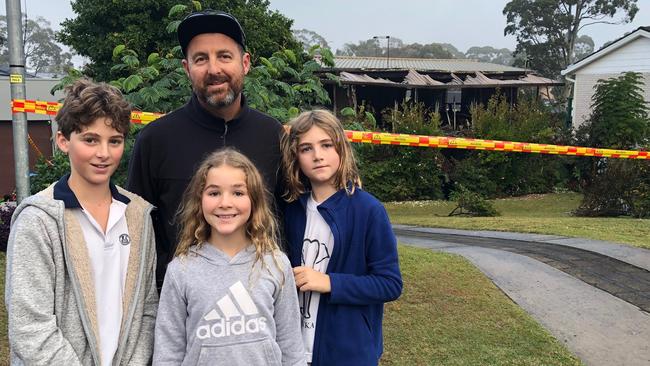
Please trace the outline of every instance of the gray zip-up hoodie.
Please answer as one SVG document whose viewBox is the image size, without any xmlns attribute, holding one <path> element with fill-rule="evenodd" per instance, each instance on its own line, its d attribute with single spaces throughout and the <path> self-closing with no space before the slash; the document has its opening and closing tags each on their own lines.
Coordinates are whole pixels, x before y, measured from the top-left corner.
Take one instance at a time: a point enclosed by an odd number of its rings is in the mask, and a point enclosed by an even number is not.
<svg viewBox="0 0 650 366">
<path fill-rule="evenodd" d="M 12 365 L 100 365 L 100 347 L 94 284 L 91 264 L 81 227 L 72 210 L 65 209 L 64 202 L 53 198 L 54 184 L 42 192 L 27 198 L 18 206 L 13 216 L 8 248 L 5 297 L 8 313 L 8 330 Z M 157 293 L 155 283 L 155 245 L 150 214 L 152 206 L 141 198 L 119 188 L 119 194 L 131 199 L 125 212 L 131 238 L 131 247 L 124 291 L 123 316 L 119 342 L 112 365 L 147 365 L 152 361 L 153 335 L 157 305 Z"/>
<path fill-rule="evenodd" d="M 276 253 L 276 259 L 282 269 L 277 267 L 270 253 L 253 265 L 256 253 L 251 245 L 231 258 L 207 242 L 199 248 L 193 247 L 187 256 L 176 257 L 168 266 L 162 290 L 155 332 L 154 365 L 226 365 L 230 366 L 285 365 L 305 365 L 296 287 L 289 261 L 283 253 Z"/>
</svg>

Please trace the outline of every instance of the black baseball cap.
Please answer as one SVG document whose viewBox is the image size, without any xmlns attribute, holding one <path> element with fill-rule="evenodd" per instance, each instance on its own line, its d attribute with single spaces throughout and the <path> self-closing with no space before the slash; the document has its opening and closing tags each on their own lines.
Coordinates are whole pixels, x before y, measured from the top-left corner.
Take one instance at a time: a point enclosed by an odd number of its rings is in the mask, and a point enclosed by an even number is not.
<svg viewBox="0 0 650 366">
<path fill-rule="evenodd" d="M 177 29 L 178 40 L 184 55 L 187 56 L 187 48 L 191 40 L 197 35 L 207 33 L 220 33 L 228 36 L 244 48 L 245 48 L 245 34 L 240 24 L 236 18 L 230 14 L 225 12 L 207 9 L 203 11 L 191 13 L 181 21 Z"/>
</svg>

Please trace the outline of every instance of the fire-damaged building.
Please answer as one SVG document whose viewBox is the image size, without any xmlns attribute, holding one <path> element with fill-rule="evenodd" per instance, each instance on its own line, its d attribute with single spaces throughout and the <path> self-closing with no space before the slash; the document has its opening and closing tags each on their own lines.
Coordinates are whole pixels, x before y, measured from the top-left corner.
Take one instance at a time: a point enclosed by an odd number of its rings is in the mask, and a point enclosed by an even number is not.
<svg viewBox="0 0 650 366">
<path fill-rule="evenodd" d="M 527 88 L 542 98 L 550 98 L 550 87 L 562 85 L 561 82 L 538 76 L 530 70 L 515 67 L 464 59 L 426 59 L 335 56 L 335 67 L 322 69 L 323 74 L 332 73 L 339 76 L 339 84 L 323 76 L 323 81 L 332 101 L 332 110 L 339 111 L 346 107 L 356 108 L 363 103 L 377 115 L 387 108 L 394 108 L 404 101 L 422 102 L 429 109 L 440 113 L 443 123 L 455 128 L 469 120 L 469 108 L 474 103 L 486 104 L 490 97 L 500 90 L 510 103 L 515 103 L 520 89 Z"/>
</svg>

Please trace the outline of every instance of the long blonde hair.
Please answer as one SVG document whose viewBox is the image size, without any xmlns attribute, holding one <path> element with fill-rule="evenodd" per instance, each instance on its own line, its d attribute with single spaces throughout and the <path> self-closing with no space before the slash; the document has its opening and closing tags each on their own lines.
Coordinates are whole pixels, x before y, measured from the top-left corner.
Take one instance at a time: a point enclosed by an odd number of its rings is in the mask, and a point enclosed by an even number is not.
<svg viewBox="0 0 650 366">
<path fill-rule="evenodd" d="M 223 148 L 212 153 L 203 161 L 192 178 L 184 193 L 182 202 L 177 213 L 177 220 L 181 227 L 179 241 L 174 256 L 187 256 L 192 246 L 199 248 L 207 241 L 210 235 L 211 228 L 205 219 L 202 210 L 202 197 L 205 187 L 208 173 L 210 169 L 225 166 L 243 170 L 246 178 L 246 185 L 251 204 L 251 214 L 246 224 L 246 236 L 250 240 L 256 251 L 255 263 L 261 260 L 264 267 L 263 255 L 272 253 L 275 264 L 280 268 L 275 256 L 279 253 L 278 240 L 278 227 L 276 219 L 271 210 L 269 201 L 271 197 L 265 187 L 259 171 L 247 157 L 232 148 Z"/>
<path fill-rule="evenodd" d="M 283 152 L 283 162 L 286 172 L 286 189 L 283 197 L 289 202 L 295 201 L 302 194 L 306 192 L 311 185 L 308 179 L 301 170 L 299 164 L 298 148 L 300 137 L 315 126 L 324 130 L 332 140 L 340 159 L 340 164 L 334 177 L 334 185 L 337 190 L 345 189 L 348 194 L 353 194 L 356 187 L 362 186 L 353 151 L 340 122 L 330 111 L 320 109 L 304 112 L 288 123 L 290 131 L 284 135 L 282 140 Z"/>
</svg>

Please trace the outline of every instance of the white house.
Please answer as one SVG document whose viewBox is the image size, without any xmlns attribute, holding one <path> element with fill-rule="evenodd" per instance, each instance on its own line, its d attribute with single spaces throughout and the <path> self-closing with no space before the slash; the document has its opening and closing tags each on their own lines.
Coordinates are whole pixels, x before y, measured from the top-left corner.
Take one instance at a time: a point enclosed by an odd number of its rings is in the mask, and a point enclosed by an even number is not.
<svg viewBox="0 0 650 366">
<path fill-rule="evenodd" d="M 561 72 L 573 84 L 572 119 L 574 128 L 579 126 L 588 118 L 591 113 L 592 96 L 595 91 L 595 86 L 598 80 L 618 76 L 622 73 L 631 71 L 643 73 L 645 85 L 644 90 L 645 100 L 650 102 L 650 26 L 641 27 L 571 65 Z"/>
</svg>

